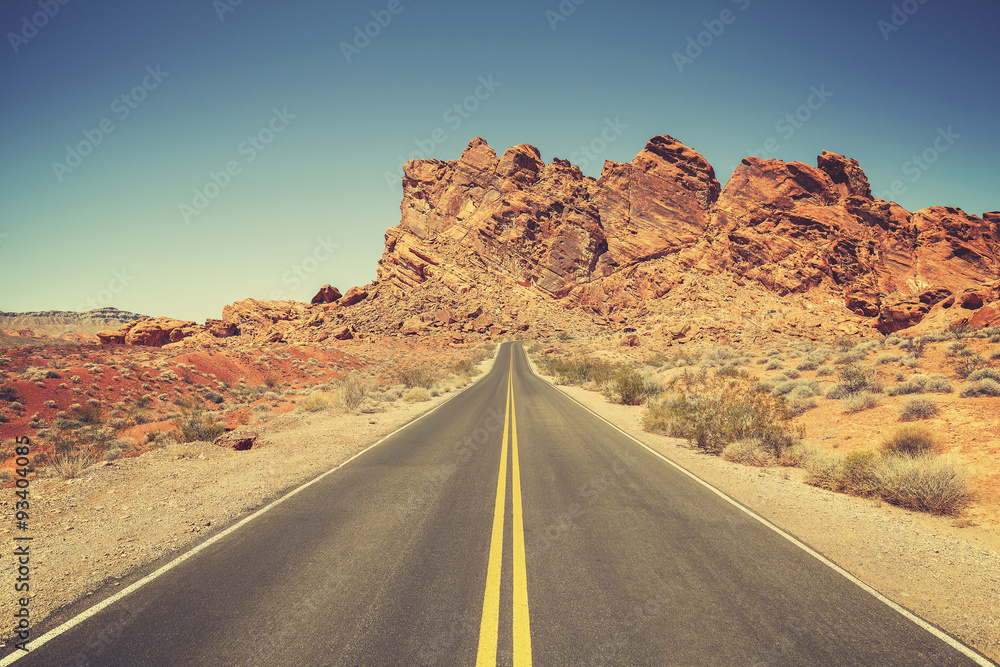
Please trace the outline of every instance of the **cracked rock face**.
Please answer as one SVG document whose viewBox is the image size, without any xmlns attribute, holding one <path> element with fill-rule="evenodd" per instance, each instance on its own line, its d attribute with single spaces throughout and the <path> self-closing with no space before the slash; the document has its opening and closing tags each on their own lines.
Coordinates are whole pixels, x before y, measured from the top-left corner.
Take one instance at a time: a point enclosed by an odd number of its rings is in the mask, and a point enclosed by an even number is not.
<svg viewBox="0 0 1000 667">
<path fill-rule="evenodd" d="M 482 272 L 502 275 L 566 305 L 603 315 L 659 299 L 688 273 L 730 272 L 782 295 L 824 289 L 839 297 L 851 311 L 869 318 L 884 332 L 914 325 L 939 299 L 998 278 L 1000 251 L 997 213 L 978 218 L 953 208 L 933 207 L 912 213 L 892 202 L 873 198 L 867 177 L 856 160 L 823 150 L 816 164 L 745 158 L 723 189 L 705 157 L 670 136 L 655 136 L 630 163 L 606 162 L 599 180 L 591 178 L 563 159 L 544 164 L 537 147 L 516 145 L 499 157 L 481 137 L 471 141 L 458 161 L 418 160 L 406 164 L 401 223 L 386 232 L 386 249 L 378 266 L 379 285 L 398 297 L 429 281 L 437 281 L 460 295 L 476 284 Z"/>
</svg>

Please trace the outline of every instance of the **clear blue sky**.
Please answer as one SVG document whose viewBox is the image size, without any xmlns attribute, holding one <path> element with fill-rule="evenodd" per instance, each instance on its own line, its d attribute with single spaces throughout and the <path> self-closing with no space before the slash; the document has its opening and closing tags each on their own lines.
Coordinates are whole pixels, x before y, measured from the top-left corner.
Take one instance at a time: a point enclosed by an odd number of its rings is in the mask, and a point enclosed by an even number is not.
<svg viewBox="0 0 1000 667">
<path fill-rule="evenodd" d="M 588 160 L 583 172 L 597 177 L 604 159 L 630 161 L 652 135 L 669 133 L 707 156 L 723 184 L 742 157 L 752 154 L 811 163 L 824 148 L 859 159 L 878 195 L 897 182 L 898 201 L 911 211 L 938 203 L 976 214 L 1000 208 L 999 4 L 991 1 L 781 2 L 718 0 L 711 2 L 612 2 L 601 0 L 474 2 L 411 0 L 320 1 L 192 0 L 152 3 L 100 0 L 6 0 L 0 10 L 0 110 L 0 310 L 86 309 L 94 305 L 200 320 L 219 316 L 224 305 L 244 297 L 309 299 L 324 282 L 345 288 L 373 280 L 386 228 L 399 223 L 399 161 L 417 151 L 453 160 L 473 137 L 482 136 L 499 152 L 516 143 L 535 144 L 547 163 L 555 157 Z M 582 145 L 601 150 L 589 158 L 578 151 Z M 912 162 L 924 154 L 933 164 Z"/>
</svg>

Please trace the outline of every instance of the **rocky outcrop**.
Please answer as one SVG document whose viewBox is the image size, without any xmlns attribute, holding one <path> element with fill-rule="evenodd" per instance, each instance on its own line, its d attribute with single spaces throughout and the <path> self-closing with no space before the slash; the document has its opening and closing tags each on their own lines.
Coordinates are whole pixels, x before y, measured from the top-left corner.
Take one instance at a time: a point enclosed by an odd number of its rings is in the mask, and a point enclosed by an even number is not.
<svg viewBox="0 0 1000 667">
<path fill-rule="evenodd" d="M 470 142 L 458 160 L 414 160 L 405 164 L 400 224 L 387 230 L 375 282 L 345 292 L 325 284 L 309 303 L 247 299 L 225 307 L 221 318 L 198 328 L 183 322 L 143 329 L 142 340 L 176 345 L 211 345 L 230 338 L 250 342 L 319 342 L 378 336 L 436 337 L 445 345 L 463 345 L 510 334 L 542 338 L 562 331 L 631 333 L 640 322 L 660 340 L 680 343 L 719 334 L 718 314 L 736 308 L 726 321 L 756 331 L 810 336 L 856 334 L 867 324 L 882 332 L 903 330 L 924 322 L 953 321 L 959 309 L 971 325 L 994 320 L 992 282 L 1000 279 L 1000 211 L 973 217 L 956 208 L 933 207 L 910 213 L 896 203 L 874 198 L 867 177 L 856 160 L 824 150 L 815 165 L 746 157 L 723 188 L 706 158 L 667 134 L 653 137 L 631 162 L 606 162 L 597 180 L 562 158 L 545 163 L 537 147 L 521 144 L 499 155 L 480 137 Z M 106 345 L 136 340 L 131 325 L 100 335 Z M 758 316 L 761 302 L 782 303 L 781 317 Z M 626 336 L 627 345 L 644 339 Z"/>
<path fill-rule="evenodd" d="M 322 287 L 312 299 L 311 302 L 312 305 L 334 303 L 341 299 L 342 295 L 336 287 L 327 284 Z"/>
<path fill-rule="evenodd" d="M 722 189 L 705 157 L 669 136 L 654 137 L 630 163 L 606 162 L 600 179 L 585 177 L 576 166 L 558 158 L 545 165 L 536 147 L 514 146 L 499 157 L 482 139 L 472 140 L 458 161 L 420 160 L 406 163 L 400 225 L 388 230 L 377 284 L 395 298 L 403 298 L 419 284 L 438 283 L 460 297 L 484 275 L 501 276 L 570 307 L 602 316 L 637 310 L 657 302 L 691 273 L 706 275 L 722 271 L 750 280 L 782 296 L 820 290 L 840 298 L 849 310 L 885 332 L 914 325 L 948 294 L 997 277 L 1000 260 L 999 212 L 973 217 L 957 209 L 935 207 L 911 213 L 895 203 L 874 198 L 866 175 L 856 160 L 824 150 L 816 164 L 745 158 Z"/>
</svg>

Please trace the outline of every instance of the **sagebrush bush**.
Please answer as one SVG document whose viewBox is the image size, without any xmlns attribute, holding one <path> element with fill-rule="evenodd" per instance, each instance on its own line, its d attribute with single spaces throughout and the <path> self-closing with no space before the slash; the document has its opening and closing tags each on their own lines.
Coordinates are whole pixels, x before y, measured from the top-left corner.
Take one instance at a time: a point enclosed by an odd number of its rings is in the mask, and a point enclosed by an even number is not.
<svg viewBox="0 0 1000 667">
<path fill-rule="evenodd" d="M 875 378 L 875 370 L 856 363 L 850 363 L 838 366 L 837 371 L 838 377 L 848 393 L 855 394 L 865 391 L 869 391 L 877 393 L 881 391 L 881 387 Z"/>
<path fill-rule="evenodd" d="M 989 362 L 979 354 L 955 357 L 951 362 L 951 365 L 957 377 L 965 379 L 977 371 L 988 368 L 990 368 Z"/>
<path fill-rule="evenodd" d="M 991 379 L 986 378 L 976 381 L 968 382 L 961 387 L 960 394 L 961 397 L 977 397 L 988 396 L 995 397 L 1000 396 L 1000 383 Z"/>
<path fill-rule="evenodd" d="M 580 358 L 548 358 L 543 363 L 543 369 L 547 374 L 555 376 L 564 384 L 581 385 L 590 382 L 602 385 L 613 380 L 622 367 L 604 359 L 588 357 Z"/>
<path fill-rule="evenodd" d="M 900 419 L 903 421 L 911 421 L 929 418 L 939 413 L 939 408 L 937 402 L 933 399 L 925 397 L 911 397 L 906 399 L 900 409 Z"/>
<path fill-rule="evenodd" d="M 928 457 L 886 456 L 874 470 L 874 477 L 880 497 L 889 503 L 909 509 L 945 515 L 954 514 L 967 505 L 973 498 L 970 470 L 965 466 L 947 457 Z"/>
<path fill-rule="evenodd" d="M 816 370 L 817 377 L 823 377 L 833 375 L 835 372 L 835 368 L 832 366 L 823 364 L 819 366 Z"/>
<path fill-rule="evenodd" d="M 935 438 L 928 427 L 920 425 L 906 425 L 898 428 L 881 442 L 880 448 L 884 451 L 896 454 L 913 456 L 926 454 L 933 451 L 936 445 Z"/>
<path fill-rule="evenodd" d="M 184 410 L 180 416 L 176 417 L 174 421 L 181 433 L 181 438 L 183 442 L 212 441 L 224 432 L 225 426 L 216 419 L 215 413 L 206 413 L 200 410 Z"/>
<path fill-rule="evenodd" d="M 931 375 L 924 387 L 925 391 L 931 393 L 953 393 L 953 387 L 949 381 L 943 375 L 936 374 Z"/>
<path fill-rule="evenodd" d="M 996 382 L 1000 383 L 1000 370 L 990 367 L 985 367 L 974 371 L 968 375 L 967 380 L 972 381 L 976 381 L 984 379 L 990 379 Z"/>
<path fill-rule="evenodd" d="M 841 400 L 841 404 L 845 411 L 849 413 L 855 413 L 874 408 L 882 404 L 883 398 L 876 394 L 864 390 L 863 392 L 855 394 L 850 394 Z"/>
</svg>

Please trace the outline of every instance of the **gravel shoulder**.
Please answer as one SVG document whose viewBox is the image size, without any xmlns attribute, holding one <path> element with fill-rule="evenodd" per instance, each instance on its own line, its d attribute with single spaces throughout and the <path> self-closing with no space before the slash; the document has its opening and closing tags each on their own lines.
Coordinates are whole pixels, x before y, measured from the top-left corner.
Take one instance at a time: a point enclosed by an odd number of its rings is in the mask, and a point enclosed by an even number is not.
<svg viewBox="0 0 1000 667">
<path fill-rule="evenodd" d="M 909 512 L 883 503 L 839 494 L 805 484 L 802 469 L 764 469 L 739 465 L 688 447 L 684 440 L 647 433 L 640 426 L 644 407 L 608 403 L 601 394 L 578 387 L 555 384 L 554 378 L 541 374 L 532 362 L 534 372 L 575 400 L 674 462 L 788 532 L 886 596 L 997 662 L 1000 658 L 1000 552 L 995 532 L 953 527 L 950 519 Z"/>
<path fill-rule="evenodd" d="M 31 513 L 30 531 L 17 531 L 11 521 L 0 528 L 0 539 L 10 545 L 15 534 L 31 536 L 31 604 L 32 638 L 37 638 L 55 622 L 65 621 L 66 609 L 102 587 L 129 584 L 137 572 L 188 549 L 309 480 L 333 468 L 454 396 L 456 389 L 422 402 L 383 404 L 380 412 L 293 412 L 273 418 L 257 429 L 261 435 L 252 450 L 236 451 L 206 442 L 178 443 L 135 457 L 96 464 L 78 478 L 67 480 L 49 477 L 33 480 L 30 487 Z M 18 600 L 14 590 L 15 568 L 3 567 L 2 583 L 4 594 L 0 634 L 5 640 L 12 636 L 15 625 L 11 620 Z M 480 373 L 490 370 L 493 358 L 479 364 Z M 7 504 L 13 506 L 13 489 L 5 489 Z"/>
</svg>

